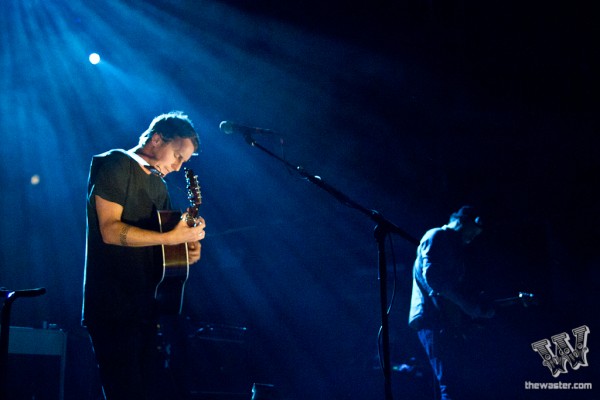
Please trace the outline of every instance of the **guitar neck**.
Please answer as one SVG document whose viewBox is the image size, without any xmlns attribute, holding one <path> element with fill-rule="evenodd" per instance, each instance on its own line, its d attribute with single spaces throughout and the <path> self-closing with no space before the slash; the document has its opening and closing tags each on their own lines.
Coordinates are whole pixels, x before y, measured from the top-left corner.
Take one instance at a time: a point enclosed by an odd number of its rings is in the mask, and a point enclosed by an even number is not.
<svg viewBox="0 0 600 400">
<path fill-rule="evenodd" d="M 187 244 L 182 244 L 170 246 L 162 245 L 162 258 L 159 263 L 162 269 L 162 276 L 155 289 L 155 297 L 158 301 L 159 309 L 162 314 L 180 314 L 182 309 L 184 287 L 189 275 L 189 266 L 188 251 Z M 198 208 L 201 202 L 201 197 L 197 177 L 191 169 L 185 169 L 188 193 L 188 197 L 190 204 L 186 218 L 186 223 L 191 227 L 197 225 L 198 212 Z M 161 232 L 169 231 L 175 227 L 180 220 L 181 213 L 174 211 L 158 211 L 159 224 Z"/>
<path fill-rule="evenodd" d="M 497 308 L 523 304 L 521 305 L 527 306 L 531 304 L 535 304 L 536 299 L 534 295 L 529 293 L 521 292 L 517 296 L 500 299 L 494 300 L 493 305 Z"/>
<path fill-rule="evenodd" d="M 493 305 L 496 307 L 505 307 L 514 305 L 520 303 L 521 299 L 518 297 L 509 297 L 511 298 L 507 298 L 494 300 Z"/>
</svg>

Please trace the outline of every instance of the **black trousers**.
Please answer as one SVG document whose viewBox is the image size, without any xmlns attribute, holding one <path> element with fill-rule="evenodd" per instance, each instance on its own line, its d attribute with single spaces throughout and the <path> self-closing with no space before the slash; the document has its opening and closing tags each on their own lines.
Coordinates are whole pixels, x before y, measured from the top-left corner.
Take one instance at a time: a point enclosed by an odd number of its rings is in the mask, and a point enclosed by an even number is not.
<svg viewBox="0 0 600 400">
<path fill-rule="evenodd" d="M 87 328 L 90 336 L 99 369 L 100 378 L 106 400 L 154 400 L 171 398 L 175 394 L 171 390 L 169 377 L 164 366 L 164 359 L 159 349 L 159 344 L 157 334 L 157 323 L 117 324 L 103 323 L 105 324 L 88 324 Z"/>
</svg>

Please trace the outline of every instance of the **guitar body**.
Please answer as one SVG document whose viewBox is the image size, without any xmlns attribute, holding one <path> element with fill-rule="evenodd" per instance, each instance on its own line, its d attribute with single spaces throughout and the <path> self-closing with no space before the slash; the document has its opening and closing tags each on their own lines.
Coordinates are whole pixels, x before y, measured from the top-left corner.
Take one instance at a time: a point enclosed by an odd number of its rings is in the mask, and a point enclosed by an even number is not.
<svg viewBox="0 0 600 400">
<path fill-rule="evenodd" d="M 162 275 L 160 280 L 156 287 L 155 293 L 155 297 L 158 301 L 160 313 L 168 315 L 181 313 L 183 298 L 185 284 L 189 275 L 189 265 L 187 244 L 181 244 L 177 245 L 162 245 Z M 158 217 L 161 232 L 166 232 L 171 230 L 181 220 L 181 212 L 173 211 L 159 210 Z"/>
<path fill-rule="evenodd" d="M 189 274 L 189 261 L 187 243 L 176 245 L 161 245 L 162 255 L 160 262 L 162 270 L 162 274 L 155 290 L 155 298 L 157 299 L 159 312 L 164 315 L 181 314 L 183 301 L 184 290 Z M 186 168 L 185 171 L 190 206 L 185 220 L 189 227 L 196 226 L 197 222 L 199 205 L 201 204 L 201 197 L 197 177 L 192 170 Z M 157 212 L 160 232 L 167 232 L 173 229 L 180 221 L 182 216 L 182 212 L 167 210 L 160 210 Z"/>
</svg>

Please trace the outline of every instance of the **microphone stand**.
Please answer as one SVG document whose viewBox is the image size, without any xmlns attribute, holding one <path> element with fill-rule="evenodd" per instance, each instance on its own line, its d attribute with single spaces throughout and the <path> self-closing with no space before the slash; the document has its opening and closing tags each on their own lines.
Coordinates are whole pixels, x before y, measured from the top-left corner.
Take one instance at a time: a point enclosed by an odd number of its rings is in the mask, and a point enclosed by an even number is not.
<svg viewBox="0 0 600 400">
<path fill-rule="evenodd" d="M 7 388 L 8 370 L 9 339 L 10 329 L 10 318 L 12 305 L 17 298 L 26 297 L 34 297 L 42 295 L 46 293 L 46 288 L 41 288 L 18 290 L 9 290 L 2 287 L 0 290 L 0 299 L 4 299 L 0 313 L 0 395 L 0 399 L 6 399 L 8 392 Z"/>
<path fill-rule="evenodd" d="M 387 308 L 387 263 L 385 249 L 385 239 L 388 234 L 396 234 L 413 244 L 418 245 L 419 241 L 382 216 L 378 211 L 366 208 L 351 199 L 346 195 L 322 180 L 321 177 L 309 173 L 301 166 L 295 166 L 256 142 L 249 132 L 243 134 L 244 138 L 248 144 L 263 151 L 267 154 L 283 163 L 288 167 L 297 171 L 300 175 L 327 192 L 342 203 L 363 213 L 371 218 L 376 224 L 374 231 L 374 235 L 377 243 L 378 251 L 378 269 L 380 288 L 381 326 L 382 350 L 382 355 L 383 359 L 382 364 L 385 388 L 385 400 L 393 400 L 391 385 L 391 369 L 389 345 L 389 328 Z"/>
</svg>

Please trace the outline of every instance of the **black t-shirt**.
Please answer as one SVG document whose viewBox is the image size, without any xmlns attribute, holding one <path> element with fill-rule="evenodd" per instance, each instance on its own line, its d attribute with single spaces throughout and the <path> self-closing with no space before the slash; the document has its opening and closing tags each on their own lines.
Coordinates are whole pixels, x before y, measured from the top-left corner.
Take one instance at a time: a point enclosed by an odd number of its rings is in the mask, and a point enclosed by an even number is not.
<svg viewBox="0 0 600 400">
<path fill-rule="evenodd" d="M 157 210 L 171 209 L 167 187 L 163 179 L 153 174 L 147 174 L 134 159 L 123 150 L 112 150 L 94 157 L 91 164 L 88 184 L 87 207 L 87 240 L 84 291 L 83 324 L 92 323 L 120 323 L 146 321 L 155 318 L 156 308 L 154 292 L 162 272 L 158 262 L 161 252 L 160 246 L 132 247 L 105 244 L 101 237 L 96 210 L 95 196 L 99 196 L 106 200 L 120 204 L 123 208 L 122 221 L 130 225 L 146 229 L 158 230 Z"/>
</svg>

